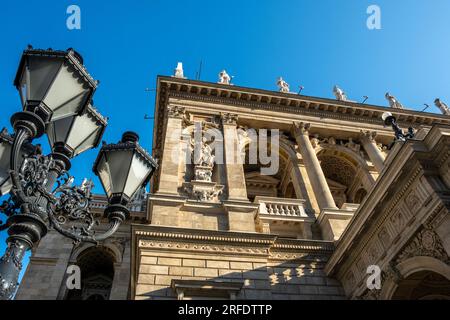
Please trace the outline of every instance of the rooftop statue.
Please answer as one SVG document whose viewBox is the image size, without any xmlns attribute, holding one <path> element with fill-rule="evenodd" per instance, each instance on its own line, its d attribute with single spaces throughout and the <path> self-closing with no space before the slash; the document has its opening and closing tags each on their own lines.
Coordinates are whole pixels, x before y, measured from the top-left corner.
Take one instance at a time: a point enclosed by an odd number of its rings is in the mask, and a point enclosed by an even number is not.
<svg viewBox="0 0 450 320">
<path fill-rule="evenodd" d="M 279 92 L 287 93 L 291 92 L 289 90 L 289 84 L 285 81 L 284 81 L 282 77 L 279 77 L 277 81 L 277 85 L 279 88 Z"/>
<path fill-rule="evenodd" d="M 87 197 L 89 197 L 91 193 L 91 191 L 94 186 L 94 184 L 92 180 L 90 179 L 84 178 L 81 185 L 80 189 L 84 192 Z"/>
<path fill-rule="evenodd" d="M 178 62 L 177 65 L 176 69 L 174 71 L 174 77 L 179 78 L 185 79 L 184 74 L 182 62 Z"/>
<path fill-rule="evenodd" d="M 388 101 L 391 108 L 404 109 L 403 105 L 393 96 L 388 92 L 385 95 L 385 96 Z"/>
<path fill-rule="evenodd" d="M 223 84 L 230 84 L 231 80 L 231 78 L 226 71 L 227 70 L 222 70 L 218 75 L 219 79 L 218 83 Z"/>
<path fill-rule="evenodd" d="M 444 115 L 450 115 L 450 108 L 443 102 L 438 98 L 436 98 L 434 102 L 435 104 L 441 111 Z"/>
<path fill-rule="evenodd" d="M 346 101 L 348 100 L 346 95 L 344 91 L 336 85 L 333 88 L 333 92 L 337 100 L 342 101 Z"/>
</svg>

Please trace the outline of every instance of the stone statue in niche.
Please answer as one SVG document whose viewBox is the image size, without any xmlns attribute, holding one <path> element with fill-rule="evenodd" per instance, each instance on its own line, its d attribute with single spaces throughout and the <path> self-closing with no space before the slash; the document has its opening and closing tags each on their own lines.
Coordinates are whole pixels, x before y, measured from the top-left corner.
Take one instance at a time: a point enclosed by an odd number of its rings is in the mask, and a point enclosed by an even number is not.
<svg viewBox="0 0 450 320">
<path fill-rule="evenodd" d="M 390 108 L 404 109 L 403 105 L 393 96 L 388 92 L 385 94 L 385 98 L 388 100 Z"/>
<path fill-rule="evenodd" d="M 191 140 L 191 144 L 193 147 L 192 160 L 193 160 L 195 175 L 195 180 L 200 181 L 206 181 L 210 182 L 212 178 L 212 172 L 214 165 L 215 160 L 215 156 L 212 148 L 206 137 L 203 137 L 201 141 L 196 143 L 195 141 Z"/>
<path fill-rule="evenodd" d="M 194 177 L 191 181 L 183 183 L 183 189 L 185 193 L 191 200 L 205 202 L 215 202 L 219 201 L 219 197 L 222 193 L 224 186 L 212 181 L 212 175 L 215 162 L 215 156 L 213 146 L 212 148 L 213 139 L 209 140 L 203 136 L 200 140 L 194 133 L 194 137 L 191 139 L 192 153 L 192 162 L 194 166 Z M 200 125 L 198 129 L 202 132 L 206 129 Z"/>
<path fill-rule="evenodd" d="M 223 84 L 231 84 L 231 78 L 226 71 L 227 70 L 222 70 L 218 75 L 219 79 L 218 83 Z"/>
<path fill-rule="evenodd" d="M 346 95 L 344 91 L 336 85 L 333 88 L 333 92 L 337 100 L 342 101 L 346 101 L 348 100 Z"/>
<path fill-rule="evenodd" d="M 202 142 L 200 159 L 199 160 L 199 165 L 202 166 L 213 167 L 214 165 L 215 156 L 213 155 L 213 151 L 210 145 L 205 137 L 203 137 Z"/>
<path fill-rule="evenodd" d="M 277 85 L 279 89 L 279 92 L 288 93 L 290 92 L 289 85 L 282 77 L 279 77 L 277 81 Z"/>
</svg>

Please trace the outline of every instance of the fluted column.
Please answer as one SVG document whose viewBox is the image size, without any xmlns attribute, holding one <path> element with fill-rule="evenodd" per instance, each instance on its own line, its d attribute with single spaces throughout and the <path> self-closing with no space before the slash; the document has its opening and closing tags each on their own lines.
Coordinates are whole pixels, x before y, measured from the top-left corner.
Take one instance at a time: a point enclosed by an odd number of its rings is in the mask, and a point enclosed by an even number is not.
<svg viewBox="0 0 450 320">
<path fill-rule="evenodd" d="M 378 172 L 381 172 L 384 166 L 385 157 L 381 150 L 378 147 L 375 140 L 376 132 L 362 131 L 361 132 L 361 141 L 365 151 L 366 151 L 369 157 L 369 158 L 375 167 Z"/>
<path fill-rule="evenodd" d="M 337 209 L 336 205 L 327 182 L 314 149 L 309 138 L 309 133 L 310 123 L 294 122 L 294 130 L 295 138 L 299 147 L 308 175 L 312 187 L 321 210 L 330 208 Z"/>
</svg>

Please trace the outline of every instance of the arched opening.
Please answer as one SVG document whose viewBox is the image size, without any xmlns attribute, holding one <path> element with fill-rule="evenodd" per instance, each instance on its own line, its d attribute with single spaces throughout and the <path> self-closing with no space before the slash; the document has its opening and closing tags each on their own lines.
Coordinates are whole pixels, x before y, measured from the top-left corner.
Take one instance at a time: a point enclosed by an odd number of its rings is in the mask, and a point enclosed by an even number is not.
<svg viewBox="0 0 450 320">
<path fill-rule="evenodd" d="M 292 180 L 287 186 L 284 193 L 285 193 L 285 198 L 289 198 L 296 199 L 297 197 Z"/>
<path fill-rule="evenodd" d="M 450 281 L 442 275 L 432 271 L 424 270 L 412 274 L 406 278 L 400 281 L 392 297 L 393 300 L 450 300 Z"/>
<path fill-rule="evenodd" d="M 114 264 L 115 260 L 114 255 L 111 251 L 104 247 L 90 247 L 82 252 L 78 257 L 76 264 L 80 267 L 81 275 L 81 290 L 70 290 L 67 296 L 67 300 L 108 300 L 109 298 L 114 276 Z"/>
<path fill-rule="evenodd" d="M 330 145 L 326 144 L 321 147 L 317 154 L 322 169 L 326 178 L 337 207 L 341 208 L 344 203 L 353 203 L 360 204 L 367 194 L 367 190 L 370 184 L 370 176 L 365 166 L 364 161 L 352 152 L 349 151 L 344 147 L 340 145 Z"/>
<path fill-rule="evenodd" d="M 250 201 L 254 200 L 256 196 L 260 196 L 284 198 L 298 198 L 293 184 L 290 178 L 290 165 L 291 163 L 289 155 L 280 147 L 278 154 L 279 159 L 277 171 L 270 175 L 264 174 L 261 169 L 270 167 L 270 164 L 265 165 L 261 164 L 259 156 L 257 159 L 257 163 L 252 163 L 250 159 L 249 150 L 249 145 L 247 145 L 245 149 L 245 154 L 244 171 L 247 191 L 247 195 Z M 266 149 L 270 151 L 270 146 Z"/>
</svg>

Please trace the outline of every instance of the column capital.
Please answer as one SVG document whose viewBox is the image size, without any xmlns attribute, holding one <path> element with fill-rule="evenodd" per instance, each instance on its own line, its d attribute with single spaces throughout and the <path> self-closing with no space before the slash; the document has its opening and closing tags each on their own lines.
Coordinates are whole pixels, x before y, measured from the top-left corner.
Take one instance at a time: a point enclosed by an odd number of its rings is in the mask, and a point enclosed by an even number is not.
<svg viewBox="0 0 450 320">
<path fill-rule="evenodd" d="M 377 132 L 375 131 L 371 131 L 365 130 L 367 131 L 361 130 L 360 132 L 360 136 L 362 140 L 367 139 L 367 141 L 371 142 L 375 142 L 375 138 L 377 134 Z"/>
<path fill-rule="evenodd" d="M 185 117 L 185 111 L 186 113 L 185 107 L 183 107 L 175 105 L 168 105 L 167 108 L 168 113 L 168 117 L 173 118 L 179 118 L 181 119 Z"/>
<path fill-rule="evenodd" d="M 238 115 L 237 114 L 229 113 L 221 113 L 221 116 L 222 124 L 233 125 L 237 125 L 238 117 Z"/>
<path fill-rule="evenodd" d="M 297 135 L 297 134 L 302 135 L 307 135 L 309 134 L 309 130 L 311 126 L 311 124 L 310 123 L 300 122 L 294 121 L 296 122 L 293 122 L 294 133 Z"/>
</svg>

